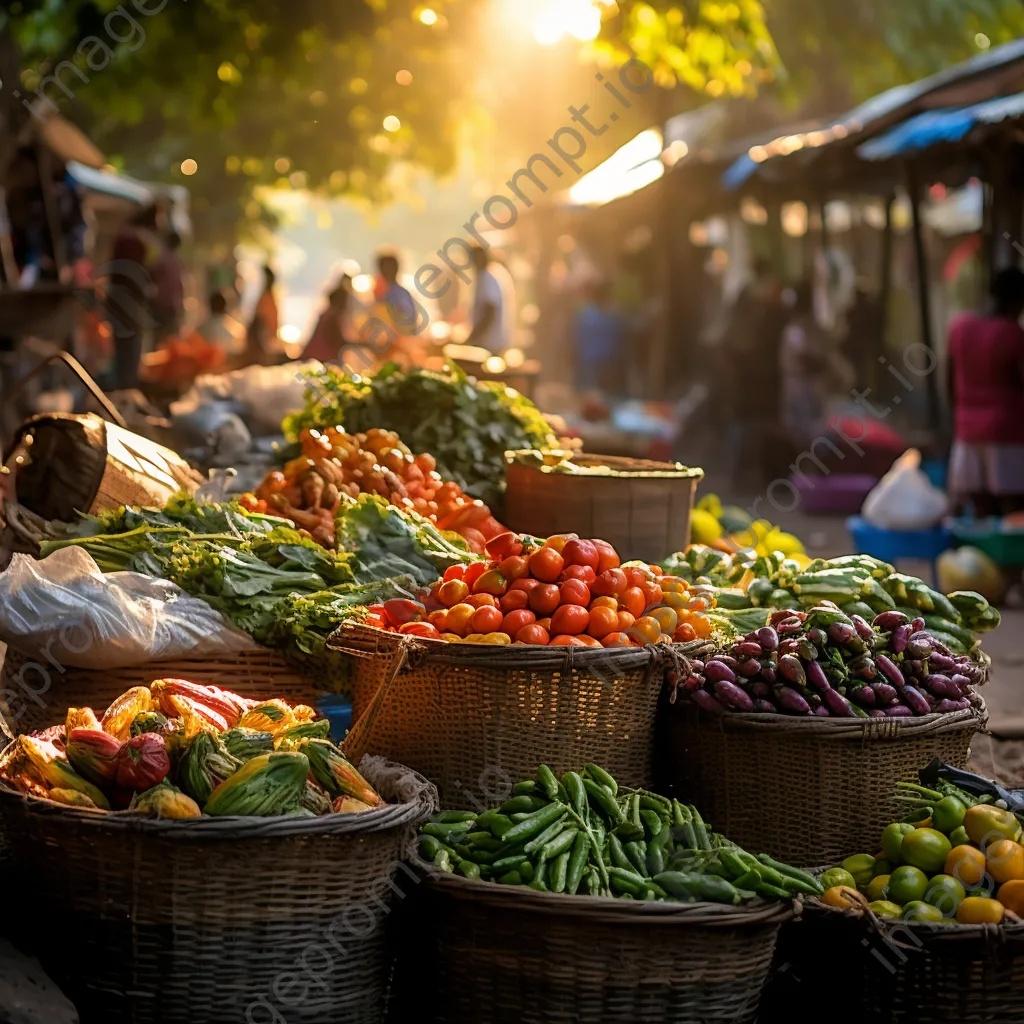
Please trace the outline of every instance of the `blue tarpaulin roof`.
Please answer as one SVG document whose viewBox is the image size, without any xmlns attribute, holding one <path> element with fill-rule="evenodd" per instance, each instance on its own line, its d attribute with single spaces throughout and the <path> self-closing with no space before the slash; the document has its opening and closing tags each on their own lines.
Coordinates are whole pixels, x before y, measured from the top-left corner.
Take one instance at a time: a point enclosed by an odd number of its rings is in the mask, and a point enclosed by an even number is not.
<svg viewBox="0 0 1024 1024">
<path fill-rule="evenodd" d="M 1024 92 L 1012 96 L 960 108 L 932 111 L 917 115 L 883 135 L 862 144 L 856 152 L 865 160 L 877 161 L 889 159 L 907 153 L 923 150 L 940 143 L 954 143 L 963 140 L 977 124 L 997 124 L 1009 119 L 1024 116 Z"/>
</svg>

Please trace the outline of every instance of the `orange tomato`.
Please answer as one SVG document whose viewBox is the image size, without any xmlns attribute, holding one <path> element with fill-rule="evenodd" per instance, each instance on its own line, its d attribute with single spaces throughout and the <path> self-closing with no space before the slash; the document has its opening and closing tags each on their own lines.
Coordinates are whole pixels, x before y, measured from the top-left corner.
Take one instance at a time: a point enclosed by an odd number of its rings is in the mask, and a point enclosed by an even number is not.
<svg viewBox="0 0 1024 1024">
<path fill-rule="evenodd" d="M 443 581 L 446 582 L 453 580 L 463 580 L 467 568 L 461 564 L 456 564 L 446 569 L 443 575 Z"/>
<path fill-rule="evenodd" d="M 562 573 L 558 582 L 563 582 L 573 579 L 584 582 L 589 587 L 596 579 L 596 574 L 593 568 L 589 566 L 572 565 L 568 565 Z"/>
<path fill-rule="evenodd" d="M 589 588 L 579 579 L 570 579 L 560 586 L 560 602 L 564 605 L 578 605 L 584 608 L 589 607 L 591 599 Z"/>
<path fill-rule="evenodd" d="M 478 609 L 466 603 L 460 603 L 449 609 L 445 620 L 445 631 L 463 635 L 469 631 L 470 622 Z"/>
<path fill-rule="evenodd" d="M 968 888 L 979 885 L 986 873 L 987 868 L 986 857 L 982 851 L 967 844 L 954 847 L 947 857 L 945 867 L 945 874 L 949 875 Z"/>
<path fill-rule="evenodd" d="M 961 924 L 998 924 L 1002 921 L 1005 911 L 1001 903 L 993 899 L 969 897 L 962 901 L 957 912 L 957 921 Z"/>
<path fill-rule="evenodd" d="M 601 649 L 602 645 L 601 642 L 588 635 L 579 635 L 577 638 L 582 646 Z"/>
<path fill-rule="evenodd" d="M 572 540 L 580 540 L 577 534 L 562 534 L 552 536 L 546 540 L 544 546 L 552 549 L 560 554 L 568 543 Z"/>
<path fill-rule="evenodd" d="M 499 606 L 503 612 L 508 613 L 513 611 L 527 608 L 529 603 L 529 597 L 528 593 L 522 590 L 510 590 L 507 594 L 502 597 L 499 602 Z"/>
<path fill-rule="evenodd" d="M 664 570 L 660 566 L 655 563 L 651 563 L 649 566 L 650 572 L 657 578 L 661 578 L 664 574 Z"/>
<path fill-rule="evenodd" d="M 488 562 L 481 561 L 472 563 L 466 567 L 463 578 L 467 585 L 471 587 L 490 567 Z"/>
<path fill-rule="evenodd" d="M 587 631 L 590 636 L 600 640 L 612 633 L 619 631 L 618 615 L 615 610 L 605 607 L 591 607 L 589 625 Z"/>
<path fill-rule="evenodd" d="M 529 608 L 540 617 L 551 615 L 559 605 L 561 600 L 561 593 L 558 587 L 553 584 L 544 584 L 532 591 L 529 596 Z"/>
<path fill-rule="evenodd" d="M 597 549 L 594 544 L 587 540 L 578 539 L 569 541 L 562 550 L 561 554 L 567 566 L 584 566 L 592 568 L 596 571 L 600 563 L 600 557 Z"/>
<path fill-rule="evenodd" d="M 465 599 L 465 603 L 470 604 L 477 608 L 486 607 L 498 607 L 498 601 L 493 595 L 485 593 L 477 593 L 471 595 Z"/>
<path fill-rule="evenodd" d="M 646 610 L 647 604 L 643 591 L 638 587 L 631 586 L 623 592 L 619 599 L 619 605 L 621 609 L 627 611 L 635 617 L 638 618 L 642 616 Z"/>
<path fill-rule="evenodd" d="M 495 605 L 478 608 L 471 620 L 470 627 L 474 632 L 488 634 L 497 631 L 501 628 L 504 617 L 501 611 Z"/>
<path fill-rule="evenodd" d="M 987 869 L 997 883 L 1002 883 L 1017 880 L 1024 880 L 1024 847 L 1010 840 L 1002 839 L 988 846 L 986 850 Z"/>
<path fill-rule="evenodd" d="M 1024 880 L 1012 880 L 1003 884 L 999 889 L 997 895 L 998 902 L 1002 904 L 1006 909 L 1019 917 L 1024 918 Z"/>
<path fill-rule="evenodd" d="M 506 614 L 501 624 L 501 631 L 507 634 L 514 640 L 522 629 L 535 623 L 536 618 L 533 612 L 525 609 L 520 609 Z"/>
<path fill-rule="evenodd" d="M 519 591 L 525 592 L 528 596 L 534 590 L 543 585 L 539 580 L 538 580 L 529 577 L 517 580 L 511 585 L 510 592 Z"/>
<path fill-rule="evenodd" d="M 546 629 L 538 624 L 534 623 L 523 627 L 514 637 L 515 642 L 531 645 L 548 645 L 551 639 L 550 635 Z"/>
<path fill-rule="evenodd" d="M 697 639 L 697 634 L 694 626 L 690 623 L 685 623 L 678 627 L 673 637 L 675 642 L 684 643 L 688 643 Z"/>
<path fill-rule="evenodd" d="M 698 615 L 690 619 L 690 624 L 695 631 L 699 639 L 708 639 L 711 635 L 713 631 L 713 625 L 710 619 L 702 615 Z"/>
<path fill-rule="evenodd" d="M 609 634 L 602 639 L 602 646 L 609 649 L 616 648 L 622 648 L 635 646 L 628 635 L 624 632 L 615 632 Z"/>
<path fill-rule="evenodd" d="M 563 646 L 582 647 L 583 645 L 577 637 L 572 635 L 559 635 L 550 641 L 550 646 Z"/>
<path fill-rule="evenodd" d="M 660 625 L 663 633 L 672 634 L 678 628 L 679 622 L 677 613 L 673 609 L 666 607 L 658 607 L 651 612 L 650 617 L 655 619 Z"/>
<path fill-rule="evenodd" d="M 618 611 L 618 629 L 623 632 L 628 632 L 632 627 L 636 621 L 636 617 L 630 613 L 625 611 Z"/>
<path fill-rule="evenodd" d="M 551 631 L 557 635 L 564 634 L 576 636 L 585 633 L 588 627 L 591 613 L 584 607 L 572 604 L 564 604 L 556 609 L 551 618 Z"/>
<path fill-rule="evenodd" d="M 615 611 L 618 611 L 618 600 L 614 597 L 606 596 L 602 596 L 594 599 L 591 604 L 591 610 L 598 608 L 608 608 Z"/>
<path fill-rule="evenodd" d="M 687 611 L 690 599 L 686 592 L 670 592 L 665 594 L 663 602 L 665 607 L 671 608 L 677 612 Z"/>
<path fill-rule="evenodd" d="M 687 606 L 688 610 L 696 612 L 703 612 L 707 610 L 708 604 L 706 600 L 702 598 L 691 598 Z"/>
<path fill-rule="evenodd" d="M 650 609 L 658 607 L 663 603 L 664 595 L 662 588 L 657 583 L 646 583 L 640 588 L 644 595 L 646 602 L 646 608 Z"/>
<path fill-rule="evenodd" d="M 464 601 L 470 595 L 470 588 L 464 580 L 460 579 L 453 579 L 444 583 L 440 588 L 437 596 L 446 607 L 450 608 Z"/>
<path fill-rule="evenodd" d="M 440 632 L 432 623 L 422 622 L 410 622 L 405 624 L 399 628 L 399 633 L 403 634 L 435 639 L 440 639 Z"/>
<path fill-rule="evenodd" d="M 626 576 L 628 587 L 638 587 L 645 583 L 650 582 L 650 574 L 645 570 L 637 566 L 623 567 L 623 571 Z"/>
<path fill-rule="evenodd" d="M 531 555 L 529 559 L 529 571 L 535 578 L 547 583 L 554 583 L 559 577 L 564 567 L 564 558 L 552 547 L 543 547 Z"/>
<path fill-rule="evenodd" d="M 427 617 L 427 621 L 438 627 L 443 633 L 444 629 L 444 624 L 448 613 L 447 609 L 443 609 L 430 612 Z"/>
<path fill-rule="evenodd" d="M 618 568 L 621 563 L 620 557 L 613 546 L 609 543 L 603 540 L 597 539 L 592 539 L 591 542 L 598 551 L 599 559 L 598 572 L 602 573 L 608 570 Z"/>
<path fill-rule="evenodd" d="M 551 617 L 542 617 L 537 619 L 536 625 L 540 626 L 546 631 L 550 634 L 551 626 Z"/>
<path fill-rule="evenodd" d="M 662 629 L 660 623 L 652 617 L 646 616 L 638 619 L 628 633 L 631 638 L 638 641 L 641 645 L 657 643 L 662 635 Z"/>
<path fill-rule="evenodd" d="M 619 596 L 627 589 L 627 580 L 624 572 L 620 569 L 609 569 L 596 577 L 591 587 L 593 593 L 602 596 Z"/>
<path fill-rule="evenodd" d="M 507 557 L 497 567 L 502 576 L 511 582 L 524 578 L 529 574 L 528 558 L 520 555 Z"/>
<path fill-rule="evenodd" d="M 671 594 L 682 594 L 687 592 L 688 588 L 688 584 L 682 578 L 673 576 L 664 576 L 659 579 L 659 584 L 666 595 Z"/>
</svg>

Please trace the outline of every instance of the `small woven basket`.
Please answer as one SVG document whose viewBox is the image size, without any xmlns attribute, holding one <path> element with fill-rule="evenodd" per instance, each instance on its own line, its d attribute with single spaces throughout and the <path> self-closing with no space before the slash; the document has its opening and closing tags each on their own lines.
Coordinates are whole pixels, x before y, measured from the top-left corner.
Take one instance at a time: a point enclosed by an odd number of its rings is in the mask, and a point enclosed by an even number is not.
<svg viewBox="0 0 1024 1024">
<path fill-rule="evenodd" d="M 101 714 L 118 695 L 135 686 L 147 686 L 158 678 L 179 678 L 232 690 L 242 696 L 259 700 L 280 697 L 290 703 L 313 705 L 330 687 L 328 678 L 313 675 L 297 667 L 276 651 L 263 649 L 210 659 L 152 662 L 120 668 L 96 670 L 56 667 L 39 654 L 33 656 L 9 646 L 0 675 L 0 716 L 11 735 L 41 730 L 65 718 L 69 707 L 91 707 Z"/>
<path fill-rule="evenodd" d="M 611 543 L 623 558 L 659 561 L 690 544 L 690 521 L 695 493 L 704 471 L 675 464 L 612 456 L 582 454 L 571 457 L 574 465 L 607 471 L 602 474 L 576 474 L 553 471 L 553 467 L 529 465 L 520 460 L 524 453 L 507 453 L 505 508 L 505 521 L 517 532 L 546 537 L 570 531 L 586 537 L 599 537 Z"/>
<path fill-rule="evenodd" d="M 416 936 L 415 947 L 401 949 L 395 989 L 415 998 L 392 1014 L 392 1021 L 466 1022 L 487 1020 L 488 1024 L 636 1024 L 748 1024 L 756 1020 L 780 926 L 794 915 L 792 905 L 758 905 L 748 908 L 708 904 L 640 903 L 618 899 L 547 894 L 524 887 L 504 886 L 432 872 L 415 897 L 403 934 Z"/>
<path fill-rule="evenodd" d="M 383 1020 L 391 960 L 384 924 L 398 899 L 419 887 L 420 877 L 399 863 L 411 854 L 417 827 L 436 807 L 436 792 L 425 780 L 401 767 L 370 757 L 359 768 L 391 804 L 368 813 L 314 818 L 203 818 L 184 821 L 154 820 L 123 812 L 99 814 L 0 789 L 0 824 L 12 849 L 18 882 L 9 892 L 26 903 L 15 920 L 36 939 L 42 963 L 78 1008 L 83 1024 L 223 1024 L 228 1021 L 286 1020 L 290 1024 L 376 1024 Z"/>
<path fill-rule="evenodd" d="M 978 707 L 959 712 L 908 719 L 822 719 L 753 714 L 710 715 L 683 700 L 671 707 L 666 735 L 669 748 L 664 759 L 670 768 L 666 785 L 697 806 L 715 829 L 743 847 L 764 852 L 791 864 L 835 864 L 853 853 L 877 851 L 883 827 L 902 816 L 892 798 L 896 781 L 918 781 L 918 770 L 936 757 L 959 768 L 968 765 L 972 737 L 987 724 L 987 713 L 980 699 Z"/>
<path fill-rule="evenodd" d="M 353 760 L 370 750 L 409 765 L 437 785 L 443 807 L 466 807 L 469 796 L 485 804 L 501 804 L 513 782 L 532 776 L 541 762 L 560 772 L 595 762 L 609 770 L 623 786 L 642 787 L 651 784 L 656 710 L 666 671 L 686 672 L 686 658 L 700 656 L 709 646 L 705 643 L 610 650 L 517 646 L 507 647 L 455 644 L 403 636 L 355 623 L 344 623 L 328 642 L 329 648 L 357 656 L 361 663 L 354 669 L 356 705 L 361 712 L 345 743 Z"/>
</svg>

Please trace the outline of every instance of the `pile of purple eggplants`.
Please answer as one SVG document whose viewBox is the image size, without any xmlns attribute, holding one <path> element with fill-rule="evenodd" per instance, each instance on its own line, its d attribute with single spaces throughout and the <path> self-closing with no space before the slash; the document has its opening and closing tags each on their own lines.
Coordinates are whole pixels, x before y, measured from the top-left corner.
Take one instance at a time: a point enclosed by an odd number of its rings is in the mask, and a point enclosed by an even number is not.
<svg viewBox="0 0 1024 1024">
<path fill-rule="evenodd" d="M 677 684 L 698 707 L 712 713 L 739 712 L 802 716 L 858 718 L 879 717 L 904 718 L 966 710 L 980 701 L 973 688 L 986 682 L 986 670 L 964 655 L 957 656 L 926 630 L 924 620 L 896 611 L 885 611 L 870 623 L 858 615 L 849 616 L 828 601 L 807 611 L 779 610 L 772 614 L 767 625 L 745 636 L 724 653 L 691 663 L 691 674 Z"/>
</svg>

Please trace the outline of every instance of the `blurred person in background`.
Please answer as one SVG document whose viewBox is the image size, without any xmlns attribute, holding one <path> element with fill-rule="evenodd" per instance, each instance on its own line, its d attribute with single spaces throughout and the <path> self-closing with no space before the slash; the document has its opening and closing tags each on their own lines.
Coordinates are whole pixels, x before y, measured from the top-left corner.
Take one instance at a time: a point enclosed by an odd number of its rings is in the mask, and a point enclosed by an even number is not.
<svg viewBox="0 0 1024 1024">
<path fill-rule="evenodd" d="M 234 366 L 240 362 L 246 351 L 247 343 L 247 332 L 243 324 L 230 313 L 230 293 L 225 289 L 218 289 L 211 293 L 208 300 L 209 316 L 196 328 L 196 334 L 205 341 L 221 350 L 228 364 Z"/>
<path fill-rule="evenodd" d="M 169 231 L 153 269 L 155 292 L 153 302 L 156 340 L 175 335 L 182 329 L 184 318 L 184 270 L 179 255 L 182 239 L 175 231 Z"/>
<path fill-rule="evenodd" d="M 339 363 L 342 359 L 342 354 L 347 345 L 346 331 L 350 294 L 348 287 L 343 282 L 334 287 L 328 297 L 328 305 L 321 314 L 300 359 L 307 360 L 317 360 L 322 363 Z"/>
<path fill-rule="evenodd" d="M 782 333 L 781 353 L 777 353 L 778 364 L 781 369 L 782 420 L 791 442 L 799 448 L 815 437 L 823 423 L 825 415 L 825 382 L 829 364 L 827 339 L 815 316 L 814 283 L 806 278 L 796 286 L 793 305 L 788 321 Z M 776 369 L 774 381 L 780 380 Z"/>
<path fill-rule="evenodd" d="M 1024 309 L 1024 271 L 1008 267 L 993 275 L 989 304 L 983 312 L 961 314 L 950 326 L 948 344 L 950 400 L 954 415 L 954 437 L 949 466 L 949 491 L 954 501 L 960 505 L 970 501 L 977 517 L 1004 514 L 1024 509 L 1024 332 L 1019 322 Z"/>
<path fill-rule="evenodd" d="M 574 326 L 575 356 L 575 379 L 577 388 L 582 391 L 601 390 L 615 390 L 617 371 L 622 355 L 625 332 L 625 321 L 612 302 L 612 289 L 608 280 L 591 281 L 585 288 L 585 299 L 575 318 Z"/>
<path fill-rule="evenodd" d="M 245 359 L 248 364 L 271 365 L 277 362 L 281 355 L 278 341 L 279 319 L 279 310 L 275 293 L 276 275 L 268 263 L 263 269 L 264 285 L 248 329 L 248 341 Z"/>
<path fill-rule="evenodd" d="M 472 328 L 464 344 L 482 347 L 493 354 L 501 355 L 511 346 L 512 340 L 510 326 L 515 307 L 514 287 L 507 270 L 492 259 L 488 249 L 481 246 L 473 249 L 476 278 L 472 316 Z"/>
</svg>

